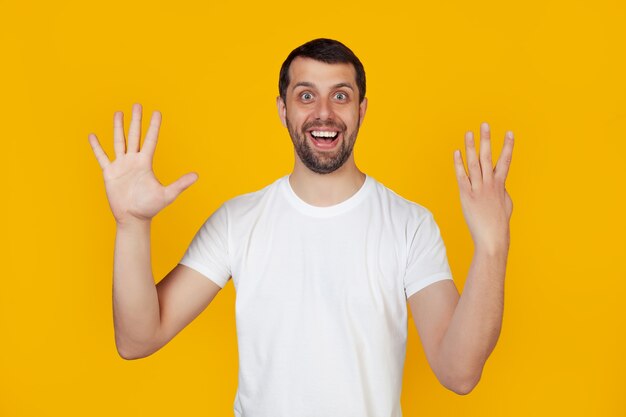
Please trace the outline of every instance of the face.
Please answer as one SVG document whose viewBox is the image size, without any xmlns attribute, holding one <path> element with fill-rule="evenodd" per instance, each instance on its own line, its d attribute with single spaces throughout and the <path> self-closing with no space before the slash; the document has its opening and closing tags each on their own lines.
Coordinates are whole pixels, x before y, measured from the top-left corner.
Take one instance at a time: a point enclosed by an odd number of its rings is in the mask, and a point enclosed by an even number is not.
<svg viewBox="0 0 626 417">
<path fill-rule="evenodd" d="M 327 174 L 335 171 L 347 162 L 354 163 L 353 150 L 359 128 L 365 114 L 367 99 L 359 103 L 359 92 L 356 83 L 356 73 L 354 67 L 348 63 L 328 64 L 308 58 L 298 57 L 292 61 L 289 69 L 290 83 L 287 89 L 285 102 L 278 96 L 277 103 L 282 123 L 287 127 L 299 159 L 310 170 L 320 174 Z"/>
</svg>

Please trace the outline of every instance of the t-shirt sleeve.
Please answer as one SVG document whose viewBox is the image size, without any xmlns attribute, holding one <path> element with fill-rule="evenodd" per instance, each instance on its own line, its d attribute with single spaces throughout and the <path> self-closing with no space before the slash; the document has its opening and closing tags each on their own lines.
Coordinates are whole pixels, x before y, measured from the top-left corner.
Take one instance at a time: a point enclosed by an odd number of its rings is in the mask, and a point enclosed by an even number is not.
<svg viewBox="0 0 626 417">
<path fill-rule="evenodd" d="M 445 279 L 452 279 L 452 275 L 447 258 L 445 246 L 441 236 L 440 231 L 431 213 L 427 210 L 419 222 L 416 229 L 410 238 L 409 244 L 406 273 L 404 280 L 405 291 L 407 299 L 412 295 L 420 290 L 433 283 Z"/>
<path fill-rule="evenodd" d="M 229 225 L 228 212 L 225 204 L 222 204 L 204 223 L 195 235 L 179 263 L 195 270 L 202 274 L 222 288 L 225 286 L 231 276 L 231 270 L 229 254 L 229 241 L 228 237 Z"/>
</svg>

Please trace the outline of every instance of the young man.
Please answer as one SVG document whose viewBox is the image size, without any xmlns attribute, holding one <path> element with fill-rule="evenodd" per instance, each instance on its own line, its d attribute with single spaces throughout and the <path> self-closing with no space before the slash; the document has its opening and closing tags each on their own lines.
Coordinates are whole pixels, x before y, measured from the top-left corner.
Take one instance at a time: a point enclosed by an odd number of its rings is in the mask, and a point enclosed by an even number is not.
<svg viewBox="0 0 626 417">
<path fill-rule="evenodd" d="M 470 132 L 466 133 L 467 175 L 459 151 L 455 152 L 454 159 L 464 215 L 475 243 L 475 252 L 462 297 L 458 294 L 449 268 L 444 245 L 432 214 L 425 208 L 398 195 L 357 168 L 352 150 L 367 108 L 364 67 L 350 49 L 335 40 L 316 39 L 292 51 L 280 70 L 278 113 L 294 144 L 295 162 L 293 172 L 258 191 L 236 197 L 223 203 L 200 228 L 179 264 L 155 287 L 150 262 L 150 220 L 198 178 L 191 172 L 165 188 L 156 180 L 151 167 L 161 116 L 155 111 L 143 147 L 139 152 L 141 106 L 134 105 L 126 151 L 121 111 L 114 114 L 116 161 L 110 162 L 93 134 L 89 140 L 103 170 L 107 195 L 117 226 L 114 271 L 114 320 L 117 349 L 124 359 L 147 357 L 164 345 L 206 308 L 231 277 L 236 289 L 236 316 L 239 352 L 239 383 L 234 406 L 236 417 L 323 416 L 401 416 L 400 397 L 407 331 L 407 299 L 431 368 L 444 386 L 459 394 L 468 394 L 479 381 L 484 364 L 495 346 L 501 328 L 504 281 L 512 204 L 504 185 L 512 153 L 512 134 L 508 132 L 500 159 L 493 169 L 488 125 L 481 125 L 480 158 Z"/>
</svg>

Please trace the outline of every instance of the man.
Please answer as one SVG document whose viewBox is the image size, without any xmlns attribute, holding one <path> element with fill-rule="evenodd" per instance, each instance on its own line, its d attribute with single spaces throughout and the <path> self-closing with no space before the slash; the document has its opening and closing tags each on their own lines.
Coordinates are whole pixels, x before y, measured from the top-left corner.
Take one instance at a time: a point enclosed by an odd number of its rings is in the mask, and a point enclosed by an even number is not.
<svg viewBox="0 0 626 417">
<path fill-rule="evenodd" d="M 205 309 L 231 277 L 236 289 L 236 316 L 239 352 L 239 383 L 234 406 L 236 416 L 258 417 L 301 416 L 401 416 L 400 395 L 405 351 L 408 302 L 430 365 L 442 385 L 459 394 L 468 394 L 480 379 L 484 364 L 495 346 L 501 327 L 504 283 L 512 203 L 504 187 L 514 144 L 509 131 L 500 158 L 493 169 L 488 125 L 482 124 L 479 158 L 471 132 L 466 133 L 467 175 L 459 151 L 454 158 L 463 211 L 476 248 L 462 297 L 457 291 L 448 264 L 445 248 L 433 216 L 426 208 L 401 197 L 357 168 L 352 150 L 367 108 L 364 70 L 358 58 L 344 44 L 328 39 L 314 39 L 291 52 L 280 71 L 278 113 L 294 144 L 295 162 L 293 172 L 260 190 L 229 199 L 210 216 L 197 233 L 179 264 L 155 286 L 150 263 L 150 220 L 198 178 L 191 172 L 165 188 L 155 178 L 151 165 L 160 123 L 160 113 L 154 112 L 143 146 L 139 152 L 141 106 L 134 105 L 126 151 L 121 111 L 114 115 L 116 161 L 110 162 L 93 134 L 88 139 L 103 170 L 107 195 L 117 226 L 114 268 L 114 319 L 116 343 L 121 357 L 128 359 L 142 358 L 156 352 Z"/>
</svg>

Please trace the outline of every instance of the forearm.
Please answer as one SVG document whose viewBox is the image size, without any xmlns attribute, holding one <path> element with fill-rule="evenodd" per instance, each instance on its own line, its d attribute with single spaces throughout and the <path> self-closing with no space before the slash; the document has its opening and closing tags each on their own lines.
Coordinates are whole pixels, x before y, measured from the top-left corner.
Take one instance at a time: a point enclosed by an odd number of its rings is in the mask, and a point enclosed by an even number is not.
<svg viewBox="0 0 626 417">
<path fill-rule="evenodd" d="M 479 380 L 485 363 L 495 346 L 500 333 L 502 322 L 504 295 L 504 284 L 508 247 L 503 245 L 499 250 L 489 251 L 477 249 L 474 254 L 464 288 L 448 328 L 441 342 L 439 360 L 447 375 L 451 375 L 465 385 L 473 387 Z"/>
<path fill-rule="evenodd" d="M 118 223 L 115 244 L 113 283 L 113 307 L 115 338 L 118 350 L 123 357 L 131 357 L 141 354 L 153 339 L 160 325 L 160 318 L 158 296 L 152 273 L 150 239 L 151 226 L 149 221 L 141 223 L 137 222 L 123 225 Z"/>
</svg>

